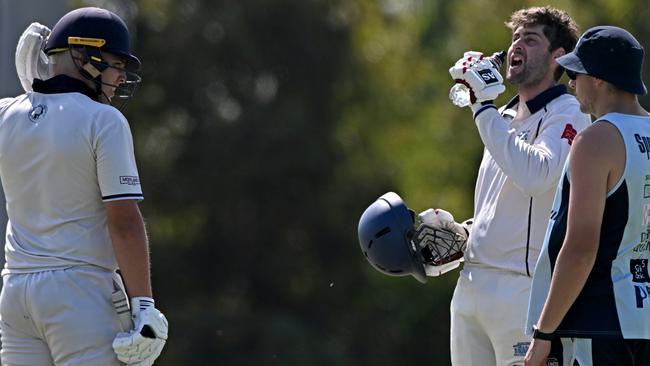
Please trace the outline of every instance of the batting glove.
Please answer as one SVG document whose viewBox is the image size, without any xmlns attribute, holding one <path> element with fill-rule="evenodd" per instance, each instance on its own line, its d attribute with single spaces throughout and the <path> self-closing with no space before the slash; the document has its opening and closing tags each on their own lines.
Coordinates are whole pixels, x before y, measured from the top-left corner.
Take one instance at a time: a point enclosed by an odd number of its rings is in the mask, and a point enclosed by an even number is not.
<svg viewBox="0 0 650 366">
<path fill-rule="evenodd" d="M 153 299 L 146 297 L 135 297 L 131 299 L 131 309 L 133 321 L 135 326 L 133 330 L 128 333 L 118 333 L 112 344 L 114 350 L 119 360 L 129 365 L 146 366 L 151 366 L 160 354 L 164 346 L 168 336 L 168 321 L 160 311 L 155 308 Z"/>
<path fill-rule="evenodd" d="M 16 68 L 19 79 L 24 90 L 28 92 L 32 91 L 32 83 L 35 78 L 44 80 L 48 78 L 49 72 L 49 67 L 48 58 L 43 51 L 47 38 L 51 31 L 48 27 L 36 22 L 28 26 L 19 39 L 16 50 L 15 59 Z"/>
<path fill-rule="evenodd" d="M 469 51 L 449 69 L 449 73 L 456 83 L 464 84 L 469 88 L 470 94 L 470 103 L 473 104 L 489 101 L 493 101 L 497 96 L 505 91 L 505 87 L 503 84 L 503 78 L 496 66 L 480 52 L 473 51 Z"/>
<path fill-rule="evenodd" d="M 452 214 L 442 209 L 428 209 L 418 215 L 421 223 L 418 227 L 415 234 L 414 240 L 420 248 L 420 252 L 423 256 L 426 276 L 439 276 L 458 267 L 462 261 L 468 235 L 468 232 L 465 227 L 455 221 Z"/>
<path fill-rule="evenodd" d="M 467 239 L 468 233 L 463 224 L 457 223 L 451 213 L 442 209 L 427 209 L 418 215 L 422 223 L 426 224 L 431 227 L 438 229 L 443 229 L 447 231 L 453 232 L 459 235 L 465 239 Z"/>
</svg>

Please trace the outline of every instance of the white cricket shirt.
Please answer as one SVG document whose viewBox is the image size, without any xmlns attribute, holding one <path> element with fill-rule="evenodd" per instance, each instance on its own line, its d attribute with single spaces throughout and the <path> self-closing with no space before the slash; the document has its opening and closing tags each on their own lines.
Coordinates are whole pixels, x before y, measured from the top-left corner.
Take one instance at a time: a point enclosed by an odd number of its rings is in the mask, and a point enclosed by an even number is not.
<svg viewBox="0 0 650 366">
<path fill-rule="evenodd" d="M 476 183 L 474 202 L 474 221 L 465 254 L 466 265 L 477 265 L 531 276 L 541 248 L 555 190 L 575 134 L 590 124 L 591 120 L 589 116 L 580 112 L 579 105 L 575 97 L 566 93 L 565 85 L 557 85 L 545 91 L 525 104 L 523 113 L 516 114 L 519 102 L 517 96 L 498 111 L 494 105 L 485 106 L 475 113 L 475 121 L 485 148 Z"/>
<path fill-rule="evenodd" d="M 89 264 L 112 270 L 118 268 L 108 229 L 104 201 L 131 199 L 142 200 L 142 194 L 134 155 L 132 137 L 128 123 L 122 114 L 114 107 L 96 102 L 81 92 L 43 93 L 33 92 L 16 97 L 0 100 L 0 175 L 6 197 L 8 218 L 5 248 L 6 264 L 2 273 L 27 273 Z M 41 83 L 63 84 L 50 89 L 70 89 L 71 84 L 83 89 L 73 80 L 62 75 Z"/>
</svg>

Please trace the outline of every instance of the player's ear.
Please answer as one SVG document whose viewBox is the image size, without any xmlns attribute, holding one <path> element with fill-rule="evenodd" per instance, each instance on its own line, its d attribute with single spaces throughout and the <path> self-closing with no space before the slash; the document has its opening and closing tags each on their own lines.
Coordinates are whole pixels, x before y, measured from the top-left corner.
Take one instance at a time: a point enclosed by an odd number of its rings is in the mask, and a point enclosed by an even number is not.
<svg viewBox="0 0 650 366">
<path fill-rule="evenodd" d="M 563 47 L 559 47 L 552 52 L 553 59 L 557 59 L 557 58 L 562 56 L 566 54 L 566 52 L 564 48 Z"/>
<path fill-rule="evenodd" d="M 609 91 L 612 91 L 616 89 L 608 82 L 602 79 L 594 77 L 592 77 L 593 80 L 596 87 L 600 88 L 604 88 Z"/>
<path fill-rule="evenodd" d="M 70 54 L 66 57 L 71 58 L 74 65 L 78 67 L 82 67 L 84 62 L 83 63 L 84 55 L 80 50 L 72 48 L 68 51 L 65 52 Z"/>
</svg>

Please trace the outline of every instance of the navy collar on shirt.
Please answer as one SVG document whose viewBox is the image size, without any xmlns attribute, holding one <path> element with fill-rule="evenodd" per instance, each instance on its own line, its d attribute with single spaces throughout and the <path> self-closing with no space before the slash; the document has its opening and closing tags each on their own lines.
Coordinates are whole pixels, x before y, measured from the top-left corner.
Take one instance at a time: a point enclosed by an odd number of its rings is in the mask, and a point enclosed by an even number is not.
<svg viewBox="0 0 650 366">
<path fill-rule="evenodd" d="M 562 95 L 567 93 L 566 85 L 560 84 L 552 87 L 546 90 L 539 94 L 534 98 L 526 102 L 528 109 L 532 115 L 544 107 L 553 100 Z M 519 103 L 519 95 L 517 95 L 511 99 L 506 106 L 505 109 L 510 109 Z"/>
<path fill-rule="evenodd" d="M 87 84 L 80 80 L 64 75 L 57 75 L 44 81 L 39 79 L 34 79 L 32 87 L 35 92 L 46 94 L 65 93 L 77 92 L 83 94 L 96 101 L 98 100 L 98 93 L 87 85 Z"/>
</svg>

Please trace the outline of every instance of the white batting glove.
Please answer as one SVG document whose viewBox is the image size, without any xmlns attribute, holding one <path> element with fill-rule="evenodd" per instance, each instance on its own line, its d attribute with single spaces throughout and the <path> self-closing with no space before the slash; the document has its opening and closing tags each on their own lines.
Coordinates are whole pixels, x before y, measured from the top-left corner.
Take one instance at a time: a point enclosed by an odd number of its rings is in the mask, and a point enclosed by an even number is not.
<svg viewBox="0 0 650 366">
<path fill-rule="evenodd" d="M 437 277 L 441 276 L 446 273 L 455 269 L 458 268 L 463 260 L 459 260 L 440 265 L 437 266 L 426 263 L 424 263 L 425 272 L 426 276 L 431 277 Z"/>
<path fill-rule="evenodd" d="M 135 297 L 131 299 L 131 310 L 135 328 L 128 333 L 118 333 L 112 344 L 114 350 L 119 360 L 129 365 L 146 366 L 152 365 L 161 352 L 164 346 L 168 336 L 168 323 L 166 318 L 160 311 L 155 308 L 155 304 L 153 299 L 146 297 Z"/>
<path fill-rule="evenodd" d="M 49 69 L 48 58 L 43 51 L 47 38 L 51 31 L 48 27 L 36 22 L 28 26 L 19 39 L 16 50 L 15 59 L 16 68 L 19 79 L 24 90 L 28 92 L 32 91 L 32 83 L 35 78 L 44 80 L 48 78 L 49 74 Z"/>
<path fill-rule="evenodd" d="M 438 229 L 442 229 L 453 232 L 457 234 L 466 239 L 468 235 L 468 231 L 464 227 L 463 225 L 456 222 L 452 214 L 446 210 L 440 209 L 427 209 L 418 215 L 421 221 L 426 224 L 434 228 Z"/>
<path fill-rule="evenodd" d="M 474 51 L 469 51 L 449 69 L 449 73 L 456 83 L 465 84 L 470 90 L 470 104 L 473 104 L 488 101 L 492 101 L 505 91 L 505 87 L 503 84 L 503 78 L 498 70 L 482 53 Z"/>
<path fill-rule="evenodd" d="M 436 277 L 448 272 L 458 267 L 463 260 L 463 254 L 468 236 L 468 232 L 463 225 L 456 222 L 452 214 L 447 211 L 440 209 L 427 209 L 419 214 L 418 216 L 422 224 L 417 228 L 416 233 L 415 242 L 420 246 L 424 259 L 425 272 L 427 276 Z"/>
</svg>

